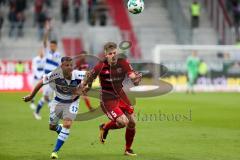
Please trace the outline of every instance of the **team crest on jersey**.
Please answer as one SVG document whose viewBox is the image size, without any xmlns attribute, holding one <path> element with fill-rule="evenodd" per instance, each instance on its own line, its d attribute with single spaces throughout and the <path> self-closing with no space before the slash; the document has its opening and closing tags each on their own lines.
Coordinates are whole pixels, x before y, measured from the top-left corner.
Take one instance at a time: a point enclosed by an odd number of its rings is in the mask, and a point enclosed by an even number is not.
<svg viewBox="0 0 240 160">
<path fill-rule="evenodd" d="M 117 72 L 119 73 L 122 73 L 122 68 L 117 68 Z"/>
<path fill-rule="evenodd" d="M 110 73 L 107 69 L 104 73 L 105 74 L 109 74 Z"/>
</svg>

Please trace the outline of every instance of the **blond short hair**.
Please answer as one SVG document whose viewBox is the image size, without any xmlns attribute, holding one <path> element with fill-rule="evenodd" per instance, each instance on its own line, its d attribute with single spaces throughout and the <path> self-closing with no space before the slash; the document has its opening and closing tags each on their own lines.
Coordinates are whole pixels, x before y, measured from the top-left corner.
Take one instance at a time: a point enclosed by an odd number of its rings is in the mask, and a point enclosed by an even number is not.
<svg viewBox="0 0 240 160">
<path fill-rule="evenodd" d="M 104 51 L 105 53 L 109 51 L 110 50 L 117 49 L 117 44 L 113 42 L 109 42 L 105 44 L 104 47 Z"/>
</svg>

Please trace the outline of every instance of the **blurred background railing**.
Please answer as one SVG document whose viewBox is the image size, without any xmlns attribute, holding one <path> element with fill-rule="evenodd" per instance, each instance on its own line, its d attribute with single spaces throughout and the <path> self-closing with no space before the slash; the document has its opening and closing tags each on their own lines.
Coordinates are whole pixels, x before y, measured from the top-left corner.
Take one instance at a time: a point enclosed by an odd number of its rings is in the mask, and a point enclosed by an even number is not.
<svg viewBox="0 0 240 160">
<path fill-rule="evenodd" d="M 180 1 L 164 0 L 164 2 L 167 8 L 171 19 L 173 23 L 173 27 L 175 31 L 177 38 L 178 45 L 179 44 L 192 44 L 192 30 L 189 22 L 185 16 L 181 7 Z"/>
</svg>

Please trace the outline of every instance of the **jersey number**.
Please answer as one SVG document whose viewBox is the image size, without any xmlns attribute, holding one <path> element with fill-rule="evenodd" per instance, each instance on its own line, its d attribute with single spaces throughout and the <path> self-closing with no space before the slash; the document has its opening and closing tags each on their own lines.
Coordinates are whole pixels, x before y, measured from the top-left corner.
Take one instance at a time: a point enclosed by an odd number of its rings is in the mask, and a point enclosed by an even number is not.
<svg viewBox="0 0 240 160">
<path fill-rule="evenodd" d="M 117 117 L 117 114 L 113 111 L 111 111 L 111 115 L 115 118 Z"/>
<path fill-rule="evenodd" d="M 70 108 L 70 112 L 74 114 L 76 114 L 78 110 L 79 109 L 75 106 L 71 106 Z"/>
</svg>

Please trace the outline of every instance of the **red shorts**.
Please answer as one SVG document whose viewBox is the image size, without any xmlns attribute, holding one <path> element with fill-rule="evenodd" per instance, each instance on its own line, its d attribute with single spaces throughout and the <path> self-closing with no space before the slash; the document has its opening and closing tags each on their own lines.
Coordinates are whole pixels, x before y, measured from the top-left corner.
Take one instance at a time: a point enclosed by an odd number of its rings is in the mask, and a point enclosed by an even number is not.
<svg viewBox="0 0 240 160">
<path fill-rule="evenodd" d="M 130 114 L 132 114 L 134 111 L 134 109 L 129 102 L 128 99 L 125 101 L 122 99 L 120 98 L 117 98 L 113 99 L 105 100 L 101 102 L 101 106 L 103 111 L 108 117 L 111 120 L 116 121 L 116 119 L 125 113 Z"/>
</svg>

